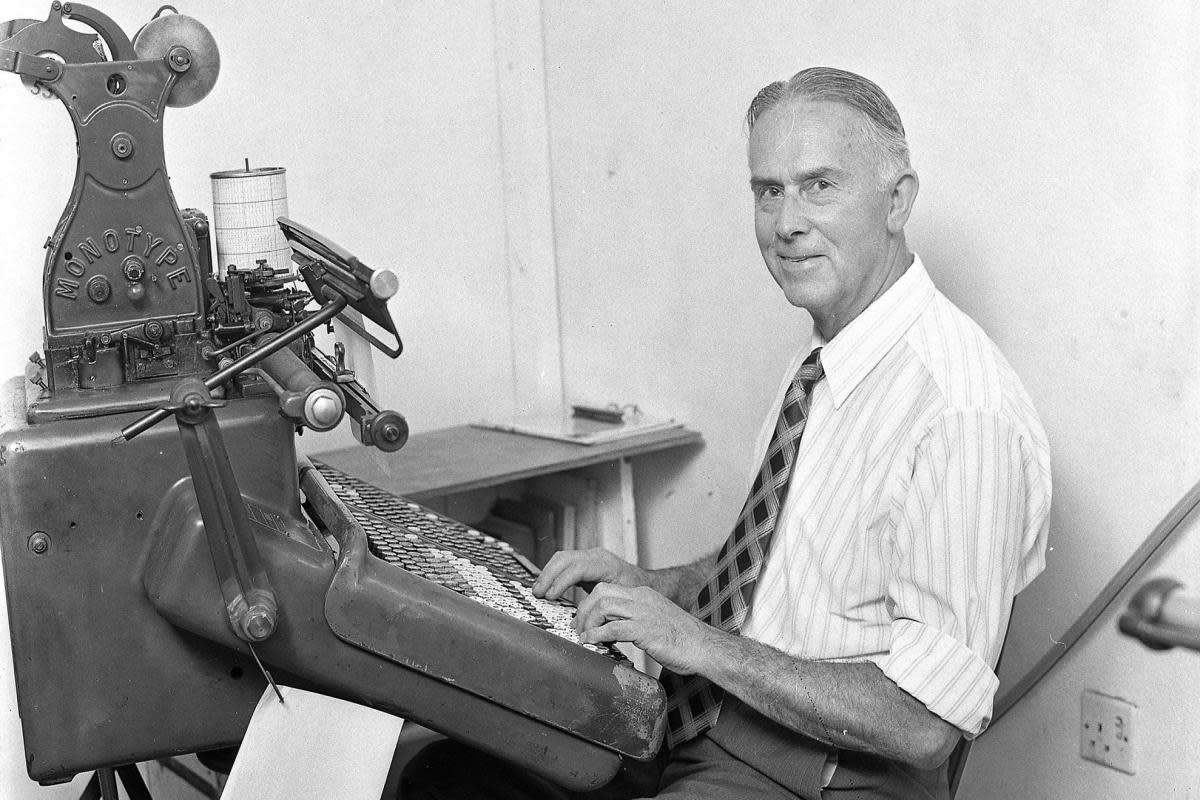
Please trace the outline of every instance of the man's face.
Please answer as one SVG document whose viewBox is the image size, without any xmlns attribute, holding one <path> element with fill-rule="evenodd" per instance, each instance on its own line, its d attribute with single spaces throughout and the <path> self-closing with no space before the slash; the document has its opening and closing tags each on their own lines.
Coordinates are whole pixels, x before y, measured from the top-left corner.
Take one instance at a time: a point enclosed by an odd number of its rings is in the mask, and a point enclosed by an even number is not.
<svg viewBox="0 0 1200 800">
<path fill-rule="evenodd" d="M 857 131 L 864 123 L 858 111 L 840 103 L 799 99 L 784 101 L 757 118 L 749 138 L 748 156 L 755 203 L 756 236 L 766 265 L 790 303 L 809 310 L 822 333 L 830 338 L 867 306 L 880 291 L 889 271 L 888 213 L 891 206 L 891 188 L 881 189 L 876 161 Z"/>
</svg>

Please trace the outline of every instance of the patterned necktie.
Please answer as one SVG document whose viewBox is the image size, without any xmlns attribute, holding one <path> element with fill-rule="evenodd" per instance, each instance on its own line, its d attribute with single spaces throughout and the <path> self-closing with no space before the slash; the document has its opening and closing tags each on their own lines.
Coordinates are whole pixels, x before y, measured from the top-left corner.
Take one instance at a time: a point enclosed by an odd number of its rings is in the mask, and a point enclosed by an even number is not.
<svg viewBox="0 0 1200 800">
<path fill-rule="evenodd" d="M 714 575 L 698 594 L 696 616 L 709 624 L 731 633 L 737 633 L 746 617 L 755 584 L 766 558 L 778 513 L 784 501 L 793 463 L 808 415 L 808 399 L 813 387 L 824 375 L 818 347 L 803 362 L 786 393 L 779 417 L 763 462 L 735 527 L 719 553 Z M 697 736 L 715 725 L 724 691 L 700 675 L 680 676 L 664 669 L 662 681 L 668 692 L 667 741 L 673 747 Z"/>
</svg>

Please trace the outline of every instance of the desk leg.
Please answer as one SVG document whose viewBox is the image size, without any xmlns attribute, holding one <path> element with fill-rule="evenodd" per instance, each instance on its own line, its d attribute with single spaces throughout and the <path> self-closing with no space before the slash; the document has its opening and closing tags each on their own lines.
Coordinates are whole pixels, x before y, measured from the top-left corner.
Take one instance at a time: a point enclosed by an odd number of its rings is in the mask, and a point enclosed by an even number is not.
<svg viewBox="0 0 1200 800">
<path fill-rule="evenodd" d="M 596 473 L 598 493 L 599 517 L 599 541 L 602 546 L 633 564 L 638 564 L 638 548 L 632 462 L 626 457 L 604 465 Z"/>
</svg>

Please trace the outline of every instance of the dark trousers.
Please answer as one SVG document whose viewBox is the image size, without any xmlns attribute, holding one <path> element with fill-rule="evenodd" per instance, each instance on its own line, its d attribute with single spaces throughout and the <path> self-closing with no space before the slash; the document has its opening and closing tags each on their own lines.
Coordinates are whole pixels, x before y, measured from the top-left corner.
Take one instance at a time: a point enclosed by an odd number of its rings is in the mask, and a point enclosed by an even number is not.
<svg viewBox="0 0 1200 800">
<path fill-rule="evenodd" d="M 645 764 L 626 765 L 608 786 L 589 792 L 571 792 L 513 765 L 462 744 L 448 740 L 437 742 L 423 749 L 405 769 L 401 779 L 399 800 L 632 800 L 636 798 L 671 798 L 675 800 L 702 798 L 730 798 L 794 800 L 797 796 L 755 770 L 730 757 L 706 736 L 701 736 L 670 753 L 670 757 Z"/>
<path fill-rule="evenodd" d="M 648 764 L 627 763 L 609 786 L 589 793 L 574 793 L 496 758 L 451 741 L 440 741 L 426 748 L 406 767 L 401 779 L 401 800 L 627 800 L 654 797 L 660 800 L 720 800 L 729 799 L 812 800 L 948 800 L 946 768 L 924 771 L 863 753 L 839 751 L 837 769 L 829 786 L 822 789 L 821 774 L 831 748 L 780 726 L 728 695 L 715 728 Z"/>
</svg>

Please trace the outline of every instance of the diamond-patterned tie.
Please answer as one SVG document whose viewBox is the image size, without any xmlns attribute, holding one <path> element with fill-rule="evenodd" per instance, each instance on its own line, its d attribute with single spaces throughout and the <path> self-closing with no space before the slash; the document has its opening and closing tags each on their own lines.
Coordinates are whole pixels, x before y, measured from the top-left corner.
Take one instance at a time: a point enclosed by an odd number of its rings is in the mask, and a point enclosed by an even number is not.
<svg viewBox="0 0 1200 800">
<path fill-rule="evenodd" d="M 803 362 L 786 393 L 779 417 L 764 459 L 743 509 L 731 534 L 719 552 L 714 575 L 698 594 L 696 616 L 707 623 L 731 633 L 737 633 L 746 617 L 755 584 L 767 556 L 778 513 L 785 497 L 793 463 L 808 415 L 808 399 L 813 387 L 824 375 L 818 347 Z M 673 747 L 695 737 L 715 724 L 724 691 L 700 675 L 682 676 L 663 670 L 662 681 L 668 692 L 667 741 Z"/>
</svg>

